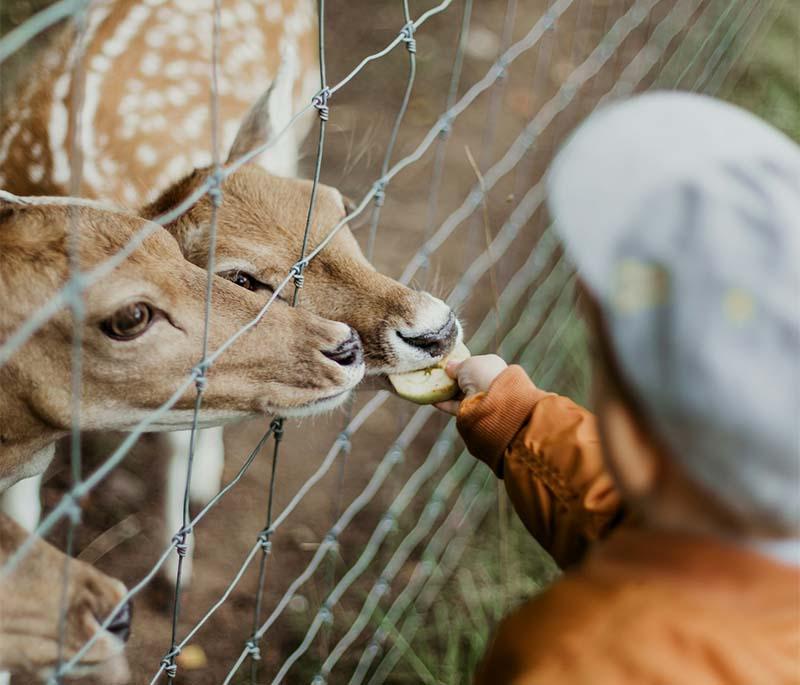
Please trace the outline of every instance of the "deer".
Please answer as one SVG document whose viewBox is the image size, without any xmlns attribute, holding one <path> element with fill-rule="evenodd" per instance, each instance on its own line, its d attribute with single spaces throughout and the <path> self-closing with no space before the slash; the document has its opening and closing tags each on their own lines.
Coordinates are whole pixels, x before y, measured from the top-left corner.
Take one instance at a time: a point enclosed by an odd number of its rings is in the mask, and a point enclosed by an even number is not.
<svg viewBox="0 0 800 685">
<path fill-rule="evenodd" d="M 120 202 L 151 219 L 174 209 L 217 171 L 207 144 L 212 132 L 207 93 L 211 70 L 211 1 L 173 2 L 120 0 L 91 4 L 84 43 L 85 93 L 82 124 L 84 157 L 83 196 Z M 309 103 L 318 89 L 315 13 L 311 0 L 292 0 L 264 4 L 237 0 L 222 4 L 219 70 L 219 135 L 226 165 L 238 166 L 221 183 L 222 202 L 217 215 L 214 273 L 265 299 L 299 258 L 313 183 L 296 177 L 298 149 L 313 120 L 304 118 L 285 131 L 293 113 Z M 363 343 L 367 374 L 377 386 L 384 375 L 427 368 L 444 358 L 462 338 L 462 326 L 449 306 L 429 293 L 417 291 L 377 272 L 364 256 L 352 232 L 346 225 L 305 269 L 302 308 L 353 326 Z M 69 27 L 49 54 L 45 54 L 22 99 L 21 109 L 5 124 L 5 156 L 0 155 L 0 180 L 17 192 L 66 193 L 70 158 L 67 124 L 74 103 L 71 67 L 78 51 Z M 177 240 L 184 257 L 201 268 L 209 267 L 211 197 L 205 196 L 165 227 Z M 202 431 L 197 442 L 190 496 L 194 504 L 206 504 L 220 488 L 225 455 L 221 429 Z M 169 458 L 164 533 L 168 541 L 179 527 L 190 436 L 177 432 L 167 434 Z M 311 247 L 347 215 L 346 200 L 337 189 L 320 183 L 310 234 Z M 182 587 L 187 587 L 191 574 L 191 548 L 183 563 Z M 164 566 L 166 577 L 174 577 L 176 558 Z M 26 140 L 41 146 L 37 156 Z"/>
<path fill-rule="evenodd" d="M 169 399 L 202 357 L 204 312 L 208 272 L 186 261 L 170 233 L 133 213 L 93 201 L 43 197 L 19 197 L 2 192 L 0 202 L 0 348 L 35 310 L 57 295 L 70 278 L 70 235 L 77 230 L 78 264 L 86 279 L 82 294 L 85 315 L 76 323 L 71 306 L 60 309 L 0 365 L 0 490 L 44 471 L 52 457 L 56 440 L 71 431 L 71 353 L 76 327 L 82 343 L 83 368 L 81 380 L 80 423 L 81 430 L 129 430 Z M 361 342 L 352 327 L 276 301 L 269 310 L 269 320 L 258 321 L 264 304 L 261 298 L 220 277 L 212 276 L 209 345 L 212 351 L 250 323 L 257 322 L 207 368 L 198 425 L 205 426 L 270 414 L 301 416 L 326 411 L 342 403 L 365 374 Z M 48 673 L 57 657 L 58 604 L 63 555 L 40 540 L 11 576 L 0 575 L 0 667 Z M 66 646 L 74 652 L 90 636 L 126 592 L 121 584 L 80 563 L 71 560 Z M 124 675 L 124 660 L 117 659 L 130 625 L 130 610 L 116 617 L 86 657 L 86 667 L 111 661 L 108 683 Z M 191 427 L 196 390 L 192 385 L 149 428 L 167 431 Z M 0 567 L 28 533 L 5 515 L 0 516 Z M 112 269 L 95 271 L 145 230 L 145 238 L 128 257 Z"/>
<path fill-rule="evenodd" d="M 53 546 L 37 538 L 29 552 L 8 575 L 0 575 L 0 670 L 28 676 L 24 682 L 30 682 L 31 677 L 44 681 L 52 675 L 58 661 L 59 641 L 59 619 L 62 609 L 62 572 L 67 561 L 65 555 Z M 104 630 L 101 625 L 123 599 L 127 590 L 121 582 L 102 573 L 87 563 L 70 558 L 66 592 L 66 618 L 62 642 L 62 659 L 70 659 L 92 638 L 95 642 L 77 664 L 75 675 L 90 675 L 109 685 L 122 685 L 129 681 L 130 674 L 124 648 L 130 634 L 131 616 L 130 603 L 125 603 Z M 5 514 L 0 514 L 0 569 L 4 566 L 28 536 L 28 531 Z"/>
</svg>

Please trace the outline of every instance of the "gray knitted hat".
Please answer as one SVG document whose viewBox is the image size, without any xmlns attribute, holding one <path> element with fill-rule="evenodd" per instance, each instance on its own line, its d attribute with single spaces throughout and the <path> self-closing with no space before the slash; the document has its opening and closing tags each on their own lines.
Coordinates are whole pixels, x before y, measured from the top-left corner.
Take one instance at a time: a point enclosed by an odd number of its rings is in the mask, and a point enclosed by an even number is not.
<svg viewBox="0 0 800 685">
<path fill-rule="evenodd" d="M 653 93 L 602 109 L 581 125 L 554 162 L 549 179 L 549 204 L 558 230 L 582 278 L 599 303 L 620 369 L 654 428 L 687 473 L 719 497 L 728 506 L 745 515 L 761 515 L 794 528 L 800 527 L 800 148 L 782 134 L 743 110 L 707 97 L 680 93 Z"/>
</svg>

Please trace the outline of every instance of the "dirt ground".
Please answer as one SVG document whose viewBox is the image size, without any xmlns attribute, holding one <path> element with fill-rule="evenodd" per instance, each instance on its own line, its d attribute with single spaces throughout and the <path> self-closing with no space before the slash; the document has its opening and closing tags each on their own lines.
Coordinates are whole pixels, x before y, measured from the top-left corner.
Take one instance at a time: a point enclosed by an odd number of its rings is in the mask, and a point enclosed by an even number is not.
<svg viewBox="0 0 800 685">
<path fill-rule="evenodd" d="M 445 175 L 436 214 L 438 222 L 458 205 L 476 180 L 468 151 L 483 170 L 505 150 L 526 123 L 618 17 L 633 3 L 628 0 L 577 1 L 537 47 L 511 67 L 508 78 L 483 97 L 458 120 L 448 144 Z M 160 511 L 164 469 L 156 440 L 147 437 L 85 504 L 77 545 L 78 555 L 131 586 L 144 576 L 164 548 Z M 338 514 L 363 488 L 414 409 L 394 398 L 386 403 L 354 438 L 352 452 L 334 465 L 275 534 L 267 568 L 264 618 L 309 560 Z M 379 173 L 384 149 L 405 86 L 408 56 L 402 45 L 388 57 L 373 64 L 333 98 L 322 180 L 360 199 Z M 194 583 L 183 593 L 179 636 L 183 635 L 225 591 L 264 523 L 272 448 L 269 442 L 238 486 L 214 508 L 196 530 Z M 343 533 L 337 559 L 321 566 L 263 641 L 260 682 L 270 682 L 279 665 L 298 644 L 332 582 L 353 564 L 390 500 L 445 426 L 445 418 L 436 416 L 428 424 L 376 497 Z M 557 145 L 642 45 L 672 2 L 662 2 L 601 74 L 587 85 L 578 101 L 541 136 L 530 155 L 490 195 L 486 209 L 490 235 L 498 229 L 525 190 L 538 179 Z M 395 159 L 411 151 L 444 108 L 463 3 L 454 1 L 452 8 L 428 22 L 417 35 L 418 73 L 411 104 L 401 130 Z M 374 261 L 377 269 L 396 277 L 429 231 L 428 206 L 433 154 L 429 154 L 388 186 Z M 365 55 L 387 45 L 403 24 L 401 2 L 353 0 L 328 4 L 328 78 L 334 83 Z M 192 642 L 204 651 L 208 664 L 196 669 L 179 668 L 177 684 L 207 685 L 221 682 L 251 631 L 257 567 L 256 562 Z M 289 423 L 277 468 L 275 511 L 279 513 L 318 466 L 342 426 L 343 412 Z M 550 4 L 544 1 L 483 0 L 475 3 L 468 51 L 459 92 L 482 77 L 497 54 L 508 7 L 515 7 L 514 39 L 522 36 Z M 128 649 L 135 683 L 148 683 L 169 646 L 171 590 L 154 583 L 136 598 L 134 632 Z M 419 284 L 445 295 L 486 243 L 482 221 L 470 220 L 432 258 L 430 271 Z M 530 252 L 547 219 L 539 213 L 491 276 L 481 281 L 461 313 L 469 331 L 493 305 L 497 293 Z M 227 429 L 225 480 L 232 478 L 267 426 L 266 421 L 256 421 Z M 342 634 L 369 585 L 358 583 L 335 613 L 334 635 Z M 325 651 L 325 640 L 318 640 L 286 682 L 308 682 Z M 65 467 L 56 465 L 48 475 L 44 495 L 48 507 L 57 501 L 66 481 Z M 312 133 L 302 171 L 308 176 L 315 149 Z M 330 683 L 348 682 L 349 668 L 332 673 Z M 355 232 L 365 246 L 366 222 L 358 221 Z M 414 17 L 434 3 L 411 2 Z M 366 390 L 357 394 L 356 410 L 373 395 Z M 108 450 L 93 444 L 91 451 L 101 457 Z M 248 682 L 249 666 L 234 682 Z M 402 538 L 402 530 L 391 535 L 389 544 Z M 375 581 L 375 567 L 365 581 Z"/>
</svg>

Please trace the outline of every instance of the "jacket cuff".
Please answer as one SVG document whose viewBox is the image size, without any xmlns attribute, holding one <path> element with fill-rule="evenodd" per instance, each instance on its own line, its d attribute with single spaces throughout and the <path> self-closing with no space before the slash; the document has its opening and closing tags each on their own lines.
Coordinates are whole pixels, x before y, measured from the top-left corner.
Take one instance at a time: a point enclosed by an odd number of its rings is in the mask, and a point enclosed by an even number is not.
<svg viewBox="0 0 800 685">
<path fill-rule="evenodd" d="M 462 401 L 457 419 L 457 427 L 469 451 L 488 465 L 498 477 L 503 478 L 503 456 L 506 450 L 517 434 L 527 422 L 535 404 L 542 398 L 552 394 L 539 389 L 532 382 L 521 366 L 513 365 L 504 370 L 494 381 L 487 392 L 475 394 Z"/>
</svg>

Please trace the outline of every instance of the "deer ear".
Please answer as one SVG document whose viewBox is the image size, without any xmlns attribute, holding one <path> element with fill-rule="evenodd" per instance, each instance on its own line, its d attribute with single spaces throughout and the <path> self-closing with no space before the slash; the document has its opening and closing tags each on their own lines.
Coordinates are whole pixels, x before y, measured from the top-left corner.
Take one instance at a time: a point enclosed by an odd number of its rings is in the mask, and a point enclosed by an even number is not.
<svg viewBox="0 0 800 685">
<path fill-rule="evenodd" d="M 237 159 L 270 142 L 287 125 L 291 115 L 292 90 L 295 79 L 297 57 L 292 49 L 285 49 L 276 75 L 269 87 L 252 106 L 243 119 L 228 154 L 227 163 L 231 163 Z"/>
<path fill-rule="evenodd" d="M 346 195 L 342 195 L 342 199 L 345 211 L 347 215 L 348 215 L 354 212 L 358 206 L 358 202 L 357 202 L 352 198 Z"/>
</svg>

